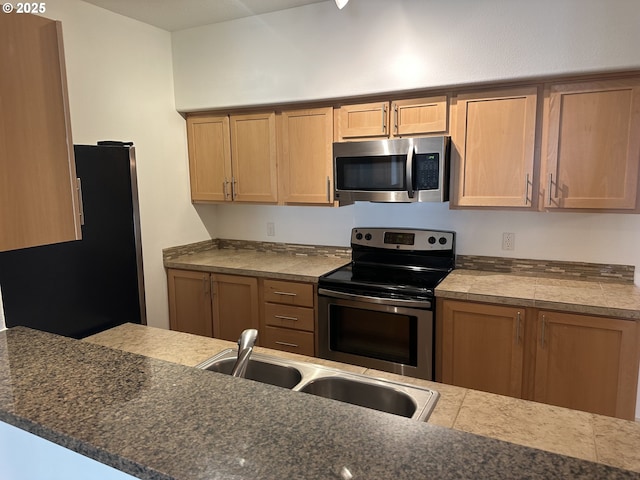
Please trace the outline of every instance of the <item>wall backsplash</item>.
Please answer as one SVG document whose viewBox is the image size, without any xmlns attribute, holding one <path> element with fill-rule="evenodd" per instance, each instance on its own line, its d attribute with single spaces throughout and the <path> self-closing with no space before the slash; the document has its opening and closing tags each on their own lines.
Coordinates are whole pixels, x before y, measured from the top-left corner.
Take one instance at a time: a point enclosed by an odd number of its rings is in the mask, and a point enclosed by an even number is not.
<svg viewBox="0 0 640 480">
<path fill-rule="evenodd" d="M 541 277 L 633 284 L 635 267 L 627 265 L 617 265 L 580 262 L 567 262 L 548 260 L 539 260 L 484 256 L 464 255 L 456 255 L 456 268 L 461 269 L 475 270 Z M 183 255 L 193 254 L 213 249 L 240 250 L 258 251 L 300 256 L 321 256 L 347 258 L 351 258 L 351 249 L 347 247 L 340 247 L 316 245 L 291 244 L 286 243 L 228 239 L 214 239 L 205 241 L 163 249 L 163 259 L 174 259 Z"/>
<path fill-rule="evenodd" d="M 539 260 L 467 255 L 458 255 L 456 259 L 456 268 L 462 269 L 488 271 L 540 277 L 570 279 L 605 282 L 626 283 L 633 284 L 635 266 L 586 263 L 582 262 L 566 262 L 547 260 Z"/>
</svg>

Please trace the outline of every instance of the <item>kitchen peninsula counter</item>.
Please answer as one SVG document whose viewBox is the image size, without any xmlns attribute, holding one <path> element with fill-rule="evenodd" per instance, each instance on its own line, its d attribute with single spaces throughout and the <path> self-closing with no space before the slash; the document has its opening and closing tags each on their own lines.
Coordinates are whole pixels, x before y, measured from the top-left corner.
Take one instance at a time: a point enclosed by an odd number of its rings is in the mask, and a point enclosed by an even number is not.
<svg viewBox="0 0 640 480">
<path fill-rule="evenodd" d="M 307 361 L 360 374 L 365 374 L 425 387 L 438 391 L 441 396 L 428 421 L 429 424 L 452 428 L 547 451 L 610 465 L 640 472 L 640 423 L 634 422 L 538 403 L 393 374 L 351 365 L 279 351 L 256 347 L 256 352 L 297 360 Z M 130 324 L 125 324 L 85 339 L 89 342 L 190 366 L 194 366 L 222 350 L 237 347 L 234 342 Z"/>
<path fill-rule="evenodd" d="M 182 351 L 175 360 L 191 364 L 212 355 L 227 342 L 135 325 L 124 325 L 82 341 L 73 340 L 20 327 L 0 333 L 0 420 L 143 479 L 278 478 L 326 479 L 331 478 L 378 479 L 457 478 L 638 478 L 638 473 L 526 447 L 431 424 L 411 421 L 400 417 L 255 382 L 207 372 L 152 357 L 168 357 L 173 349 Z M 130 350 L 146 350 L 149 357 L 123 350 L 128 345 Z M 462 416 L 466 407 L 463 400 L 456 417 Z M 637 437 L 626 439 L 637 447 Z M 98 343 L 112 343 L 113 349 Z M 440 401 L 446 407 L 445 393 Z M 462 390 L 467 398 L 471 392 Z M 543 424 L 551 419 L 541 418 Z"/>
</svg>

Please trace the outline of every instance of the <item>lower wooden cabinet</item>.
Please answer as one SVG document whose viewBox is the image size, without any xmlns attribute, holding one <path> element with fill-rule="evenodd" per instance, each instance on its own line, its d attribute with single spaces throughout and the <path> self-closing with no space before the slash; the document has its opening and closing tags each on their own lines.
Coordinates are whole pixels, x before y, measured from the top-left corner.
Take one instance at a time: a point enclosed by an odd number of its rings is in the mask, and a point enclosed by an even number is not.
<svg viewBox="0 0 640 480">
<path fill-rule="evenodd" d="M 237 341 L 242 331 L 247 328 L 258 328 L 259 320 L 258 287 L 257 279 L 253 277 L 215 274 L 184 270 L 168 269 L 170 329 L 232 341 Z"/>
<path fill-rule="evenodd" d="M 634 418 L 638 374 L 637 325 L 634 321 L 621 320 L 540 310 L 537 317 L 536 360 L 535 365 L 534 400 L 555 405 L 612 416 L 630 419 Z"/>
<path fill-rule="evenodd" d="M 465 302 L 445 301 L 444 306 L 442 330 L 443 348 L 442 371 L 442 382 L 514 397 L 520 397 L 522 390 L 524 345 L 523 340 L 524 328 L 524 309 L 520 308 L 477 304 Z"/>
<path fill-rule="evenodd" d="M 437 346 L 440 380 L 445 383 L 626 419 L 634 419 L 639 363 L 639 334 L 637 322 L 633 321 L 534 309 L 451 300 L 443 300 L 438 302 L 437 335 L 440 342 Z"/>
<path fill-rule="evenodd" d="M 212 278 L 213 299 L 213 337 L 222 339 L 237 342 L 243 330 L 251 328 L 257 329 L 259 325 L 258 292 L 258 283 L 256 277 L 250 277 L 230 275 L 211 274 Z"/>
<path fill-rule="evenodd" d="M 212 308 L 210 293 L 210 274 L 205 272 L 188 271 L 169 269 L 168 276 L 169 314 L 171 330 L 213 337 Z"/>
<path fill-rule="evenodd" d="M 220 274 L 168 268 L 168 280 L 170 328 L 174 330 L 237 342 L 243 329 L 258 328 L 258 345 L 270 348 L 311 356 L 315 355 L 315 286 L 309 283 L 267 279 L 245 276 Z"/>
<path fill-rule="evenodd" d="M 261 322 L 262 345 L 269 348 L 297 353 L 309 356 L 315 356 L 315 298 L 314 285 L 309 283 L 283 281 L 266 279 L 262 283 L 263 311 Z"/>
</svg>

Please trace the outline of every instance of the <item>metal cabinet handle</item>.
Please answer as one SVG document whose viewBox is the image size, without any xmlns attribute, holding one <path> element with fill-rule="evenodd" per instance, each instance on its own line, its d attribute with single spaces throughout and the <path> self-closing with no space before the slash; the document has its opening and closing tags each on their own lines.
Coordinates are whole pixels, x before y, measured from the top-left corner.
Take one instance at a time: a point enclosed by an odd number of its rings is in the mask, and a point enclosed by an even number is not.
<svg viewBox="0 0 640 480">
<path fill-rule="evenodd" d="M 521 312 L 517 312 L 516 326 L 515 343 L 518 344 L 520 343 L 520 339 L 521 319 Z"/>
<path fill-rule="evenodd" d="M 551 206 L 552 200 L 552 191 L 551 193 L 553 182 L 553 174 L 551 173 L 549 174 L 548 191 L 548 206 Z"/>
<path fill-rule="evenodd" d="M 393 105 L 394 115 L 394 133 L 397 134 L 398 134 L 399 126 L 398 121 L 399 123 L 399 116 L 398 105 L 394 103 Z"/>
<path fill-rule="evenodd" d="M 208 284 L 207 280 L 207 276 L 206 274 L 202 276 L 203 284 L 203 293 L 206 297 L 209 293 Z"/>
<path fill-rule="evenodd" d="M 232 177 L 231 182 L 231 194 L 232 200 L 235 200 L 236 196 L 236 181 L 235 177 Z"/>
<path fill-rule="evenodd" d="M 223 191 L 224 199 L 227 200 L 228 196 L 228 180 L 225 178 L 223 182 Z"/>
<path fill-rule="evenodd" d="M 300 346 L 299 345 L 291 343 L 283 342 L 279 341 L 275 341 L 275 344 L 285 346 L 292 347 L 296 348 Z"/>
<path fill-rule="evenodd" d="M 386 120 L 387 112 L 387 104 L 383 105 L 382 114 L 382 132 L 383 134 L 387 134 L 387 118 Z"/>
<path fill-rule="evenodd" d="M 80 224 L 83 225 L 85 224 L 84 209 L 83 204 L 82 189 L 81 180 L 78 176 L 76 179 L 76 187 L 78 196 L 79 208 Z"/>
<path fill-rule="evenodd" d="M 297 294 L 295 293 L 290 292 L 274 291 L 273 293 L 278 295 L 293 296 L 297 296 Z"/>
<path fill-rule="evenodd" d="M 279 315 L 274 315 L 274 318 L 291 321 L 297 321 L 300 320 L 296 317 L 287 316 Z"/>
<path fill-rule="evenodd" d="M 546 321 L 546 317 L 543 313 L 542 318 L 541 337 L 541 348 L 544 348 L 545 346 L 545 339 Z"/>
<path fill-rule="evenodd" d="M 529 198 L 529 181 L 530 177 L 528 172 L 526 175 L 525 182 L 525 205 L 530 203 Z"/>
<path fill-rule="evenodd" d="M 331 183 L 330 178 L 328 175 L 326 178 L 326 186 L 327 202 L 331 202 Z"/>
</svg>

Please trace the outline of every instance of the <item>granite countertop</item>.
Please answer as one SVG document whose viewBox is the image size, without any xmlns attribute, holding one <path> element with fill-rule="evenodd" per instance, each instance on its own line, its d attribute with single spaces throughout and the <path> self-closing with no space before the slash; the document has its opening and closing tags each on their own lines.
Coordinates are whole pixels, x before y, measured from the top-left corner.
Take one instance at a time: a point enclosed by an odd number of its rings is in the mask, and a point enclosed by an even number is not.
<svg viewBox="0 0 640 480">
<path fill-rule="evenodd" d="M 168 268 L 182 269 L 260 277 L 266 277 L 285 280 L 310 282 L 317 283 L 319 277 L 350 262 L 350 258 L 340 258 L 317 255 L 294 255 L 285 253 L 244 250 L 210 249 L 204 251 L 186 254 L 173 258 L 165 258 L 164 265 Z"/>
<path fill-rule="evenodd" d="M 69 339 L 20 327 L 0 332 L 0 420 L 23 429 L 143 479 L 209 479 L 213 478 L 260 479 L 302 478 L 306 479 L 527 478 L 639 478 L 637 473 L 408 419 L 243 379 L 239 379 L 83 341 Z M 177 345 L 185 346 L 185 335 L 174 337 Z"/>
<path fill-rule="evenodd" d="M 448 275 L 435 291 L 436 297 L 530 307 L 605 316 L 631 320 L 640 320 L 640 288 L 632 284 L 551 278 L 460 269 L 456 269 Z"/>
</svg>

